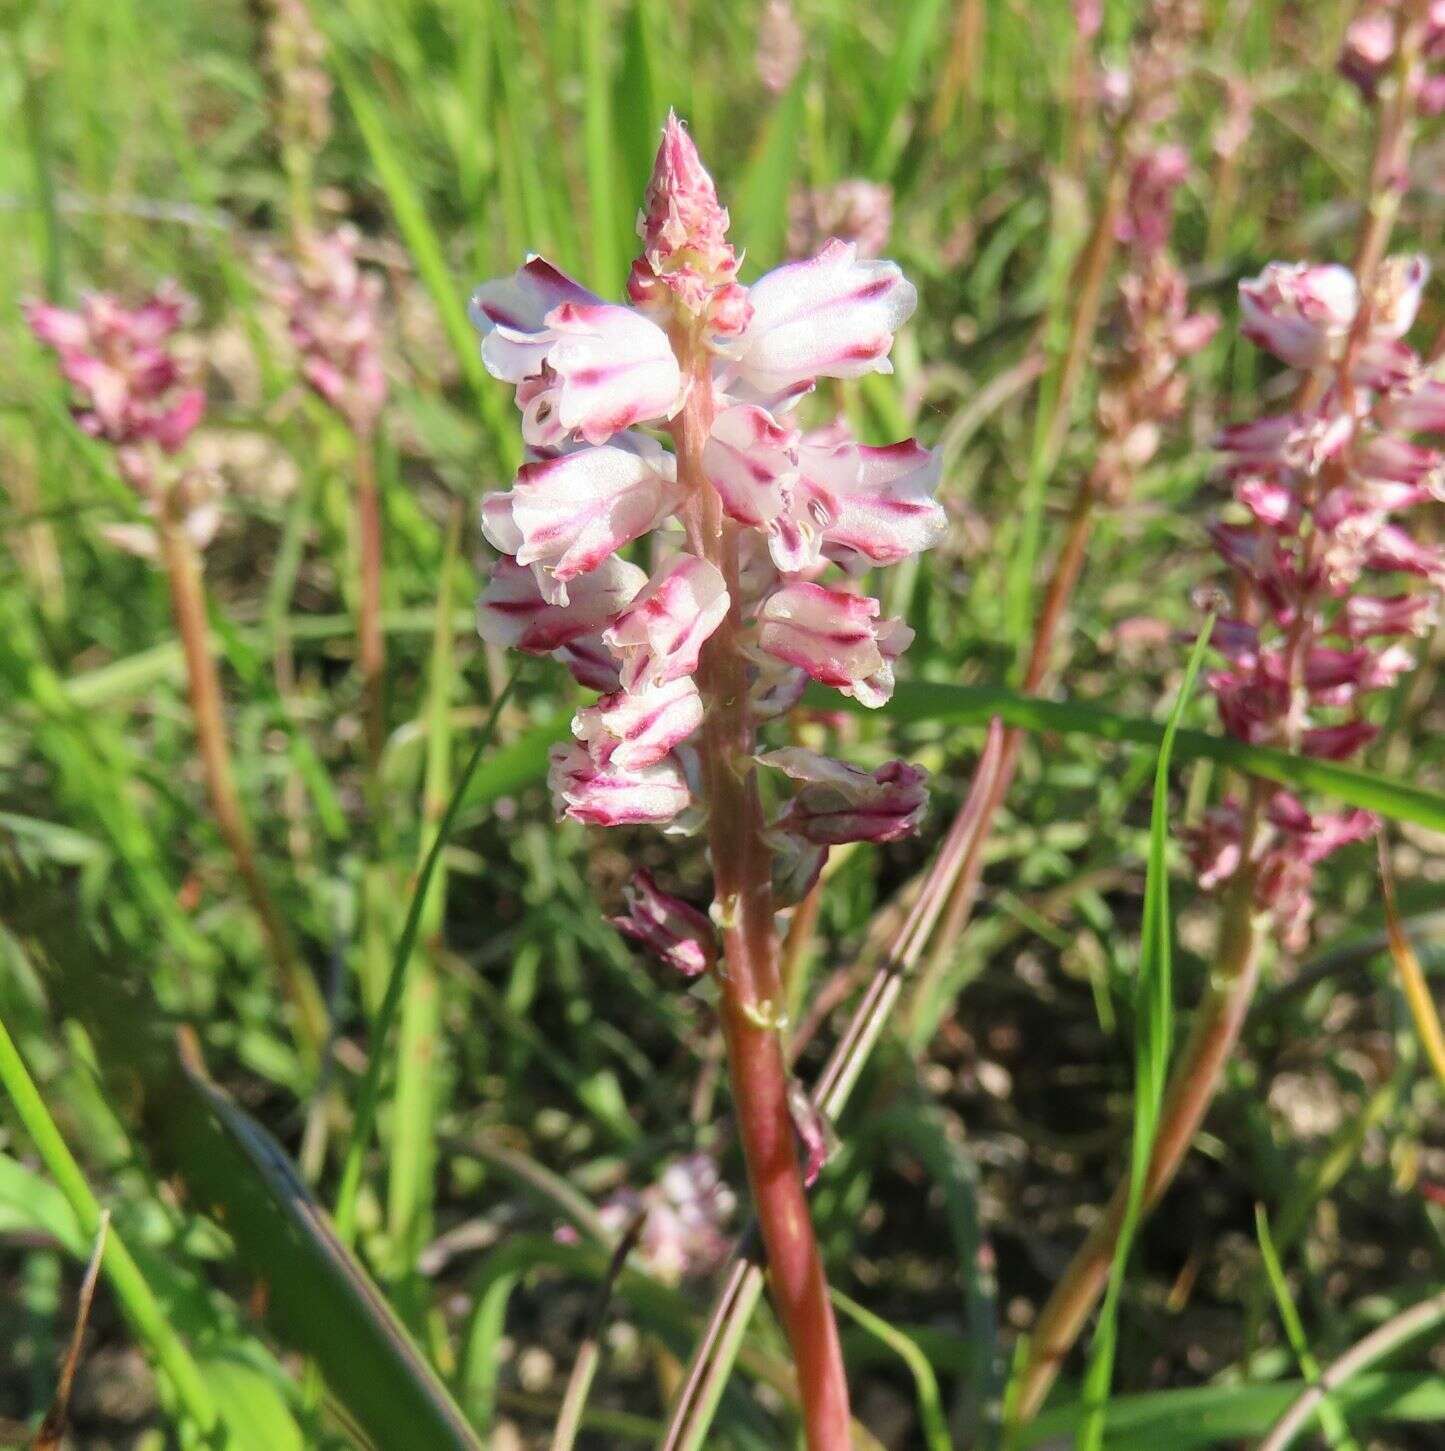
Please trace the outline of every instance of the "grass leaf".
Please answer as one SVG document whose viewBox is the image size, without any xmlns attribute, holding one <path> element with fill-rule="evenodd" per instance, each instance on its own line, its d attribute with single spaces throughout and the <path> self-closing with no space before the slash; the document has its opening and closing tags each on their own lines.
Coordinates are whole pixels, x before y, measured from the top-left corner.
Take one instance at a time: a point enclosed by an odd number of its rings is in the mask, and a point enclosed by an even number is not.
<svg viewBox="0 0 1445 1451">
<path fill-rule="evenodd" d="M 1078 1451 L 1099 1451 L 1103 1444 L 1104 1418 L 1113 1373 L 1119 1303 L 1131 1248 L 1144 1205 L 1146 1182 L 1164 1096 L 1173 1037 L 1172 934 L 1168 886 L 1169 770 L 1180 721 L 1190 701 L 1214 624 L 1211 616 L 1195 642 L 1178 695 L 1164 731 L 1155 771 L 1139 962 L 1134 998 L 1135 1060 L 1134 1119 L 1128 1196 L 1091 1347 L 1083 1397 L 1091 1412 L 1078 1431 Z"/>
</svg>

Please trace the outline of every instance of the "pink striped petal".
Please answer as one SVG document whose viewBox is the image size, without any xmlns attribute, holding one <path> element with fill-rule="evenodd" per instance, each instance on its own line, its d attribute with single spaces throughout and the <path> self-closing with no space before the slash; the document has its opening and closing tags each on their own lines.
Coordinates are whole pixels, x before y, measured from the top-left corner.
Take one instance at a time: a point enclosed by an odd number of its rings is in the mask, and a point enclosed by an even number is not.
<svg viewBox="0 0 1445 1451">
<path fill-rule="evenodd" d="M 1433 600 L 1426 593 L 1388 597 L 1355 595 L 1344 601 L 1338 626 L 1345 637 L 1359 639 L 1388 635 L 1423 634 L 1433 626 L 1436 612 Z"/>
<path fill-rule="evenodd" d="M 805 438 L 799 461 L 805 478 L 816 471 L 827 479 L 836 503 L 836 514 L 824 533 L 828 546 L 857 552 L 875 565 L 889 565 L 937 545 L 947 532 L 947 515 L 933 496 L 939 480 L 940 462 L 937 456 L 910 439 L 884 448 L 854 445 L 856 464 L 849 479 L 831 462 L 848 449 L 846 445 L 826 453 L 812 449 Z"/>
<path fill-rule="evenodd" d="M 838 506 L 829 485 L 848 480 L 859 471 L 856 444 L 849 453 L 836 449 L 814 448 L 806 458 L 800 453 L 800 437 L 795 429 L 778 423 L 769 411 L 757 405 L 735 405 L 718 415 L 704 455 L 704 465 L 729 517 L 766 533 L 773 561 L 784 573 L 802 573 L 819 565 L 825 532 L 834 519 Z"/>
<path fill-rule="evenodd" d="M 705 470 L 728 516 L 747 526 L 766 530 L 784 508 L 783 487 L 795 470 L 794 453 L 796 431 L 778 423 L 766 409 L 752 405 L 738 405 L 723 410 L 716 419 L 702 457 Z"/>
<path fill-rule="evenodd" d="M 680 499 L 673 457 L 652 439 L 637 434 L 620 443 L 579 450 L 522 466 L 512 492 L 495 496 L 484 505 L 482 523 L 487 539 L 500 550 L 513 553 L 520 564 L 535 564 L 562 585 L 597 568 L 619 548 L 655 528 L 675 509 Z M 566 603 L 566 589 L 558 591 L 558 603 Z"/>
<path fill-rule="evenodd" d="M 759 614 L 759 645 L 762 650 L 809 673 L 815 679 L 859 700 L 865 706 L 878 707 L 891 696 L 893 685 L 892 662 L 911 640 L 912 632 L 899 620 L 878 621 L 880 606 L 874 599 L 802 581 L 786 582 L 766 600 Z"/>
<path fill-rule="evenodd" d="M 893 262 L 858 259 L 856 245 L 834 240 L 811 260 L 787 264 L 765 275 L 748 290 L 754 316 L 739 343 L 734 371 L 740 381 L 764 395 L 784 391 L 817 376 L 848 377 L 892 370 L 887 357 L 895 332 L 912 313 L 917 301 L 916 291 Z"/>
<path fill-rule="evenodd" d="M 564 431 L 597 445 L 633 424 L 672 416 L 681 398 L 681 373 L 666 333 L 642 314 L 622 306 L 568 302 L 553 310 L 546 319 L 554 339 L 546 352 L 546 363 L 554 380 L 550 394 L 558 423 Z M 546 433 L 546 419 L 534 428 Z M 528 439 L 543 444 L 544 438 Z"/>
<path fill-rule="evenodd" d="M 713 966 L 717 959 L 716 930 L 706 914 L 675 897 L 661 891 L 647 870 L 638 870 L 625 890 L 626 914 L 609 919 L 619 931 L 643 945 L 667 966 L 690 978 L 696 977 Z"/>
<path fill-rule="evenodd" d="M 532 570 L 505 556 L 498 561 L 477 606 L 478 633 L 490 643 L 532 654 L 548 654 L 604 630 L 646 583 L 646 573 L 638 567 L 615 557 L 573 583 L 566 606 L 550 602 L 542 595 Z"/>
<path fill-rule="evenodd" d="M 620 690 L 620 678 L 618 662 L 606 645 L 599 630 L 568 642 L 552 652 L 552 657 L 565 665 L 580 685 L 603 694 L 609 694 Z"/>
<path fill-rule="evenodd" d="M 1294 367 L 1311 368 L 1340 355 L 1359 306 L 1359 288 L 1352 270 L 1336 264 L 1322 265 L 1271 262 L 1258 277 L 1240 283 L 1241 330 L 1248 339 Z"/>
<path fill-rule="evenodd" d="M 778 770 L 803 784 L 774 827 L 818 845 L 827 846 L 857 841 L 891 841 L 912 833 L 920 823 L 928 803 L 925 771 L 901 761 L 891 761 L 871 772 L 796 746 L 759 755 L 759 763 Z"/>
<path fill-rule="evenodd" d="M 722 575 L 711 563 L 688 554 L 680 554 L 666 564 L 605 634 L 607 644 L 622 660 L 621 679 L 624 690 L 635 692 L 647 686 L 658 686 L 695 672 L 700 649 L 725 618 L 730 602 Z"/>
<path fill-rule="evenodd" d="M 559 815 L 587 824 L 609 826 L 640 824 L 664 824 L 671 821 L 689 806 L 690 792 L 678 763 L 671 758 L 638 770 L 625 770 L 611 763 L 599 764 L 579 745 L 558 744 L 550 749 L 548 781 Z"/>
<path fill-rule="evenodd" d="M 573 734 L 586 746 L 594 760 L 630 770 L 650 766 L 668 756 L 673 748 L 696 731 L 703 721 L 703 701 L 691 676 L 683 677 L 630 694 L 619 691 L 578 712 L 572 723 Z"/>
<path fill-rule="evenodd" d="M 87 349 L 91 341 L 91 332 L 85 317 L 79 312 L 43 302 L 22 303 L 22 312 L 28 327 L 37 341 L 59 352 Z"/>
<path fill-rule="evenodd" d="M 596 303 L 601 300 L 542 257 L 533 255 L 512 276 L 485 282 L 475 290 L 469 305 L 470 320 L 482 335 L 482 358 L 490 374 L 514 384 L 540 371 L 553 338 L 546 325 L 547 315 L 563 303 Z"/>
</svg>

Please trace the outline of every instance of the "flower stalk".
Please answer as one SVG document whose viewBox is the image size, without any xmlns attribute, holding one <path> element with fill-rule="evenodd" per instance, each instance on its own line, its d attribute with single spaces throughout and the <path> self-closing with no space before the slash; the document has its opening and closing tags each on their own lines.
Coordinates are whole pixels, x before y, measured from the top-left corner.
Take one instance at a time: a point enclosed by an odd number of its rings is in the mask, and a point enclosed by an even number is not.
<svg viewBox="0 0 1445 1451">
<path fill-rule="evenodd" d="M 364 727 L 368 761 L 374 774 L 378 769 L 386 737 L 385 686 L 385 642 L 382 624 L 383 586 L 383 521 L 376 469 L 375 446 L 369 434 L 357 438 L 356 463 L 356 514 L 358 538 L 358 664 L 362 678 Z"/>
<path fill-rule="evenodd" d="M 317 985 L 298 957 L 289 932 L 265 881 L 235 781 L 225 726 L 223 696 L 210 641 L 200 555 L 220 524 L 220 484 L 213 476 L 175 461 L 205 414 L 206 392 L 195 385 L 171 347 L 171 339 L 191 314 L 193 304 L 172 285 L 164 284 L 132 308 L 107 294 L 89 294 L 74 312 L 44 302 L 26 305 L 27 322 L 38 340 L 53 350 L 73 394 L 72 412 L 80 429 L 110 446 L 119 472 L 137 498 L 141 520 L 108 526 L 104 533 L 111 544 L 164 568 L 186 668 L 188 692 L 204 780 L 213 817 L 231 856 L 295 1014 L 294 1032 L 311 1069 L 317 1068 L 326 1041 L 328 1016 Z"/>
<path fill-rule="evenodd" d="M 216 826 L 229 850 L 295 1014 L 299 1041 L 315 1067 L 328 1034 L 328 1015 L 317 984 L 298 959 L 291 937 L 260 868 L 251 830 L 236 787 L 225 723 L 221 686 L 211 646 L 199 555 L 181 520 L 170 507 L 164 507 L 158 519 L 160 550 L 169 586 L 173 616 L 185 659 L 188 695 L 207 794 Z"/>
<path fill-rule="evenodd" d="M 705 830 L 714 883 L 710 918 L 638 872 L 616 925 L 685 979 L 713 972 L 744 1157 L 780 1317 L 790 1338 L 810 1451 L 842 1451 L 851 1434 L 841 1349 L 808 1207 L 798 1141 L 807 1149 L 809 1182 L 826 1155 L 812 1121 L 799 1122 L 782 1036 L 787 1012 L 775 911 L 808 896 L 836 844 L 892 841 L 916 829 L 928 802 L 922 772 L 899 760 L 868 770 L 795 747 L 761 751 L 760 729 L 797 705 L 809 677 L 875 707 L 892 695 L 895 663 L 913 635 L 857 582 L 938 542 L 947 522 L 934 498 L 938 462 L 912 439 L 881 448 L 860 445 L 840 422 L 806 430 L 795 422 L 819 380 L 886 371 L 894 333 L 914 309 L 917 295 L 894 264 L 863 257 L 857 244 L 836 240 L 744 287 L 714 186 L 684 128 L 669 117 L 638 223 L 644 247 L 628 278 L 629 307 L 604 302 L 540 257 L 477 290 L 471 306 L 489 371 L 514 385 L 529 456 L 511 490 L 483 501 L 483 533 L 500 554 L 478 606 L 479 630 L 489 642 L 555 658 L 600 697 L 575 715 L 572 744 L 553 748 L 549 778 L 561 815 L 595 826 L 655 825 L 682 836 Z M 758 768 L 774 770 L 792 794 L 778 816 L 766 817 Z M 650 573 L 618 551 L 650 535 Z"/>
<path fill-rule="evenodd" d="M 1235 619 L 1223 621 L 1215 638 L 1230 667 L 1209 677 L 1225 729 L 1239 738 L 1338 760 L 1355 753 L 1375 732 L 1358 710 L 1362 697 L 1393 682 L 1412 662 L 1400 638 L 1420 628 L 1445 577 L 1445 559 L 1390 521 L 1392 515 L 1432 496 L 1445 455 L 1414 443 L 1412 432 L 1445 432 L 1445 383 L 1401 341 L 1413 322 L 1427 274 L 1422 258 L 1386 258 L 1404 192 L 1413 115 L 1425 89 L 1420 59 L 1445 45 L 1419 3 L 1392 16 L 1393 83 L 1381 109 L 1364 222 L 1352 268 L 1275 264 L 1240 288 L 1245 335 L 1303 374 L 1290 413 L 1226 429 L 1218 444 L 1246 523 L 1221 522 L 1213 528 L 1215 546 L 1234 575 Z M 1208 813 L 1189 843 L 1202 888 L 1221 890 L 1219 944 L 1210 983 L 1170 1080 L 1145 1184 L 1146 1212 L 1168 1189 L 1218 1089 L 1253 998 L 1262 946 L 1271 935 L 1288 954 L 1307 944 L 1315 866 L 1336 849 L 1369 836 L 1375 824 L 1366 812 L 1327 816 L 1261 781 L 1251 781 L 1243 804 L 1228 800 Z M 1010 1422 L 1014 1432 L 1037 1413 L 1107 1281 L 1128 1197 L 1127 1177 L 1041 1310 L 1016 1387 Z M 1362 592 L 1369 572 L 1425 579 L 1429 590 L 1383 597 Z"/>
<path fill-rule="evenodd" d="M 377 434 L 388 388 L 381 355 L 380 305 L 383 292 L 379 276 L 359 266 L 360 239 L 355 229 L 345 225 L 329 233 L 298 231 L 290 256 L 269 255 L 263 260 L 266 279 L 285 316 L 306 383 L 346 427 L 356 445 L 354 498 L 357 550 L 356 598 L 359 671 L 367 762 L 374 782 L 386 737 L 385 686 L 385 641 L 382 627 L 384 518 L 376 464 Z"/>
<path fill-rule="evenodd" d="M 1025 693 L 1037 693 L 1048 681 L 1060 626 L 1079 579 L 1098 508 L 1125 502 L 1137 476 L 1157 450 L 1162 429 L 1183 411 L 1186 382 L 1179 363 L 1210 341 L 1218 322 L 1210 313 L 1189 313 L 1186 283 L 1166 248 L 1173 223 L 1173 196 L 1188 171 L 1188 159 L 1178 146 L 1157 144 L 1150 133 L 1169 115 L 1190 21 L 1174 7 L 1160 5 L 1155 27 L 1137 47 L 1131 74 L 1132 101 L 1118 128 L 1104 195 L 1069 294 L 1079 297 L 1052 401 L 1040 402 L 1041 467 L 1047 476 L 1063 447 L 1073 399 L 1102 312 L 1104 285 L 1121 244 L 1126 248 L 1124 272 L 1119 285 L 1124 336 L 1119 358 L 1101 389 L 1098 409 L 1101 440 L 1095 462 L 1078 481 L 1062 541 L 1036 619 L 1021 685 Z M 984 783 L 985 807 L 966 843 L 917 1002 L 924 1014 L 972 912 L 977 895 L 987 839 L 1012 783 L 1021 741 L 1020 732 L 1008 731 L 990 741 L 978 763 L 975 779 Z"/>
<path fill-rule="evenodd" d="M 714 910 L 722 938 L 721 1019 L 737 1121 L 752 1196 L 766 1251 L 773 1295 L 795 1358 L 809 1448 L 845 1448 L 850 1444 L 848 1392 L 839 1339 L 798 1160 L 782 1035 L 786 1017 L 771 885 L 771 852 L 766 843 L 742 650 L 737 525 L 723 518 L 721 503 L 706 474 L 703 457 L 717 413 L 707 356 L 681 339 L 680 357 L 695 351 L 687 400 L 675 425 L 678 477 L 692 496 L 686 527 L 729 587 L 729 613 L 702 650 L 697 677 L 705 713 L 699 750 L 708 808 L 710 854 L 714 869 Z"/>
</svg>

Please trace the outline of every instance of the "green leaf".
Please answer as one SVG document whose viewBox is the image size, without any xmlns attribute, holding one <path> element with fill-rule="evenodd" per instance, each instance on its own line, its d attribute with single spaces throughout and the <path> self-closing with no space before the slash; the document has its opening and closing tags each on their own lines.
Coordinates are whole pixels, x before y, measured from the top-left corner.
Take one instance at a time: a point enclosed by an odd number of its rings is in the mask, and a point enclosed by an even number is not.
<svg viewBox="0 0 1445 1451">
<path fill-rule="evenodd" d="M 904 1362 L 914 1379 L 922 1443 L 930 1451 L 952 1451 L 953 1446 L 942 1407 L 937 1380 L 927 1358 L 916 1343 L 907 1335 L 835 1289 L 830 1291 L 832 1301 L 861 1327 L 896 1353 Z"/>
<path fill-rule="evenodd" d="M 406 917 L 394 951 L 385 992 L 374 1023 L 370 1057 L 358 1099 L 355 1118 L 344 1161 L 341 1184 L 337 1194 L 336 1230 L 341 1242 L 349 1247 L 354 1238 L 356 1205 L 365 1153 L 369 1146 L 378 1111 L 389 1031 L 399 1009 L 430 885 L 472 779 L 490 747 L 501 711 L 517 679 L 515 671 L 495 700 L 472 753 L 462 771 L 417 874 Z"/>
<path fill-rule="evenodd" d="M 476 809 L 531 785 L 546 775 L 550 746 L 570 738 L 570 713 L 560 713 L 544 720 L 507 745 L 494 750 L 474 773 L 466 789 L 464 804 L 469 809 Z"/>
<path fill-rule="evenodd" d="M 224 1228 L 248 1277 L 263 1289 L 266 1321 L 284 1342 L 314 1362 L 332 1395 L 377 1451 L 408 1451 L 421 1444 L 435 1451 L 482 1451 L 482 1444 L 373 1282 L 342 1244 L 282 1148 L 205 1075 L 202 1064 L 178 1053 L 172 1022 L 157 1004 L 151 984 L 153 965 L 136 963 L 93 941 L 64 889 L 26 873 L 6 871 L 0 860 L 0 910 L 53 992 L 58 1010 L 85 1024 L 112 1097 L 138 1115 L 143 1136 L 161 1171 L 181 1176 L 190 1202 Z M 197 1373 L 197 1384 L 208 1405 L 213 1397 L 210 1379 Z M 69 1198 L 84 1188 L 56 1177 Z M 119 1240 L 112 1235 L 106 1255 L 108 1269 Z M 156 1311 L 165 1335 L 175 1333 Z M 0 1062 L 7 1040 L 0 1030 Z"/>
<path fill-rule="evenodd" d="M 1109 1404 L 1105 1451 L 1202 1451 L 1206 1448 L 1233 1448 L 1261 1437 L 1307 1388 L 1301 1380 L 1260 1385 L 1219 1385 L 1122 1397 Z M 1334 1393 L 1335 1400 L 1357 1420 L 1445 1423 L 1445 1385 L 1437 1375 L 1369 1372 L 1339 1384 Z M 1019 1432 L 1019 1451 L 1042 1451 L 1076 1428 L 1087 1412 L 1083 1404 L 1075 1403 L 1048 1410 Z"/>
<path fill-rule="evenodd" d="M 1438 831 L 1445 830 L 1445 795 L 1397 778 L 1193 730 L 1179 729 L 1174 739 L 1174 755 L 1181 760 L 1210 759 L 1299 791 L 1316 792 L 1393 819 L 1412 822 Z M 1166 729 L 1153 721 L 1121 716 L 1094 705 L 1032 697 L 1002 686 L 956 686 L 931 682 L 904 682 L 879 713 L 901 723 L 942 722 L 983 725 L 994 716 L 1019 729 L 1041 733 L 1079 734 L 1108 741 L 1160 746 Z M 812 707 L 865 713 L 866 708 L 823 687 L 813 686 L 804 701 Z"/>
<path fill-rule="evenodd" d="M 0 1155 L 0 1235 L 23 1233 L 49 1235 L 74 1256 L 83 1260 L 89 1250 L 89 1245 L 75 1212 L 63 1193 L 53 1184 L 28 1167 L 7 1155 Z"/>
<path fill-rule="evenodd" d="M 273 1378 L 238 1355 L 214 1354 L 197 1358 L 200 1370 L 215 1400 L 227 1428 L 226 1451 L 306 1451 L 302 1433 Z"/>
<path fill-rule="evenodd" d="M 612 295 L 622 284 L 621 242 L 625 234 L 619 219 L 616 173 L 613 162 L 618 143 L 613 130 L 608 46 L 611 29 L 608 0 L 584 0 L 581 28 L 584 89 L 584 146 L 590 226 L 592 287 L 603 295 Z"/>
<path fill-rule="evenodd" d="M 1078 1451 L 1100 1451 L 1116 1350 L 1118 1308 L 1135 1233 L 1144 1211 L 1145 1188 L 1166 1087 L 1173 1038 L 1172 953 L 1168 858 L 1169 768 L 1182 716 L 1190 701 L 1214 624 L 1211 616 L 1193 646 L 1183 681 L 1166 725 L 1155 769 L 1139 963 L 1135 992 L 1135 1064 L 1134 1119 L 1128 1195 L 1092 1343 L 1085 1381 L 1085 1400 L 1091 1411 L 1078 1433 Z"/>
<path fill-rule="evenodd" d="M 938 48 L 935 34 L 940 19 L 947 9 L 941 0 L 915 0 L 901 12 L 901 22 L 896 26 L 897 42 L 882 84 L 881 98 L 876 109 L 871 145 L 870 170 L 875 177 L 883 178 L 891 174 L 903 150 L 907 137 L 903 112 L 919 87 L 926 60 Z"/>
<path fill-rule="evenodd" d="M 1266 1273 L 1283 1326 L 1301 1371 L 1311 1386 L 1319 1385 L 1322 1370 L 1310 1349 L 1304 1326 L 1290 1291 L 1287 1279 L 1263 1205 L 1256 1205 L 1257 1236 Z M 1320 1402 L 1318 1416 L 1331 1447 L 1358 1451 L 1358 1445 L 1351 1436 L 1332 1394 L 1325 1392 Z"/>
<path fill-rule="evenodd" d="M 804 79 L 800 76 L 778 103 L 766 122 L 765 130 L 743 176 L 736 196 L 736 235 L 753 266 L 770 266 L 781 257 L 788 201 L 800 152 L 800 137 L 805 106 Z"/>
<path fill-rule="evenodd" d="M 465 294 L 447 261 L 441 238 L 415 185 L 413 170 L 399 149 L 385 115 L 338 44 L 330 46 L 330 60 L 361 133 L 399 229 L 439 315 L 459 363 L 472 388 L 494 445 L 508 471 L 521 462 L 516 430 L 498 387 L 490 380 L 481 361 L 477 339 L 462 299 Z"/>
</svg>

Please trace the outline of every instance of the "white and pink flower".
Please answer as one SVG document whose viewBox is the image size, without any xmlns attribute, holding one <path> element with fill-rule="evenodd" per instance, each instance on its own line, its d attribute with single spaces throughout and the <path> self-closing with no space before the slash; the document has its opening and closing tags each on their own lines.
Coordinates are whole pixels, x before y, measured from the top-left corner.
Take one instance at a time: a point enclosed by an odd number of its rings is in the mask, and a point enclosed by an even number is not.
<svg viewBox="0 0 1445 1451">
<path fill-rule="evenodd" d="M 758 648 L 870 707 L 882 706 L 892 695 L 894 683 L 892 664 L 912 640 L 912 631 L 901 620 L 881 620 L 878 600 L 803 581 L 785 583 L 766 600 L 759 613 Z"/>
<path fill-rule="evenodd" d="M 571 646 L 581 650 L 586 639 L 599 636 L 644 587 L 648 576 L 639 567 L 614 557 L 573 583 L 566 605 L 545 598 L 534 571 L 505 555 L 494 564 L 488 584 L 477 602 L 478 631 L 487 642 L 531 654 L 548 654 Z"/>
<path fill-rule="evenodd" d="M 792 833 L 816 845 L 829 846 L 853 842 L 889 842 L 915 831 L 927 806 L 926 772 L 903 761 L 890 761 L 871 772 L 799 747 L 791 747 L 764 753 L 758 761 L 802 784 L 774 828 Z"/>
<path fill-rule="evenodd" d="M 689 743 L 712 708 L 741 714 L 734 738 L 751 741 L 756 725 L 796 705 L 810 676 L 876 707 L 893 693 L 895 662 L 913 636 L 901 620 L 881 620 L 878 601 L 822 581 L 893 564 L 940 541 L 947 523 L 937 499 L 938 461 L 912 439 L 886 447 L 863 446 L 840 424 L 805 432 L 788 413 L 820 379 L 888 371 L 893 335 L 914 310 L 917 294 L 893 263 L 861 257 L 855 244 L 832 240 L 811 260 L 791 263 L 744 287 L 717 192 L 684 127 L 669 116 L 638 223 L 643 246 L 627 281 L 632 307 L 605 302 L 541 257 L 477 290 L 470 305 L 488 371 L 515 386 L 529 457 L 510 488 L 482 503 L 482 533 L 501 555 L 478 605 L 478 628 L 489 641 L 557 659 L 600 698 L 576 711 L 572 743 L 554 749 L 549 779 L 561 813 L 591 823 L 677 825 L 703 816 L 698 752 Z M 923 799 L 913 775 L 860 775 L 853 820 L 875 811 L 868 839 L 886 840 L 916 824 Z M 651 931 L 678 912 L 648 883 L 631 914 Z M 779 829 L 803 875 L 814 872 L 825 846 L 788 826 Z M 666 526 L 669 535 L 647 572 L 618 553 Z M 824 782 L 801 790 L 789 822 L 822 821 Z M 639 427 L 672 433 L 675 452 Z M 905 801 L 883 828 L 884 801 Z"/>
<path fill-rule="evenodd" d="M 1440 495 L 1442 455 L 1411 437 L 1445 425 L 1445 390 L 1403 339 L 1416 319 L 1429 269 L 1419 256 L 1399 256 L 1379 264 L 1364 302 L 1354 273 L 1341 267 L 1274 263 L 1240 289 L 1244 333 L 1289 365 L 1322 372 L 1318 399 L 1301 412 L 1268 416 L 1227 429 L 1219 440 L 1236 500 L 1254 517 L 1251 525 L 1217 522 L 1210 529 L 1216 549 L 1234 576 L 1235 597 L 1257 623 L 1223 622 L 1215 639 L 1231 666 L 1208 676 L 1223 727 L 1237 738 L 1335 761 L 1348 760 L 1376 737 L 1379 728 L 1361 713 L 1366 696 L 1394 684 L 1416 661 L 1403 638 L 1430 628 L 1445 579 L 1445 551 L 1410 534 L 1397 516 Z M 1330 853 L 1374 830 L 1367 813 L 1314 817 L 1297 799 L 1278 791 L 1270 798 L 1265 828 L 1249 827 L 1238 802 L 1225 802 L 1192 836 L 1200 885 L 1210 889 L 1250 866 L 1255 905 L 1271 914 L 1278 938 L 1292 952 L 1308 940 L 1314 869 Z M 1375 13 L 1352 26 L 1351 45 L 1360 64 L 1372 45 L 1395 45 Z M 1411 575 L 1421 584 L 1410 593 L 1371 593 L 1370 575 Z M 1246 865 L 1244 844 L 1252 832 L 1252 859 Z"/>
<path fill-rule="evenodd" d="M 681 767 L 675 759 L 668 758 L 642 768 L 628 769 L 611 762 L 599 763 L 583 746 L 560 744 L 553 747 L 549 756 L 548 783 L 561 815 L 583 823 L 610 827 L 641 824 L 666 825 L 690 805 L 691 793 Z"/>
<path fill-rule="evenodd" d="M 542 258 L 533 256 L 512 278 L 484 284 L 472 297 L 471 316 L 483 335 L 482 360 L 493 375 L 518 386 L 525 441 L 537 448 L 552 448 L 576 438 L 598 445 L 632 425 L 667 418 L 674 412 L 681 396 L 681 373 L 665 332 L 635 309 L 603 302 Z"/>
<path fill-rule="evenodd" d="M 572 723 L 573 734 L 597 761 L 631 770 L 655 765 L 701 726 L 704 712 L 701 694 L 690 675 L 681 675 L 671 680 L 632 692 L 620 690 L 602 697 L 595 705 L 579 711 Z"/>
<path fill-rule="evenodd" d="M 646 435 L 631 435 L 621 442 L 581 449 L 522 465 L 512 492 L 488 497 L 483 506 L 482 529 L 493 546 L 525 565 L 537 565 L 543 592 L 560 604 L 567 604 L 569 582 L 594 570 L 622 546 L 650 532 L 672 514 L 680 501 L 673 456 Z"/>
<path fill-rule="evenodd" d="M 648 871 L 639 869 L 625 891 L 626 913 L 612 918 L 611 922 L 620 931 L 646 948 L 664 964 L 688 978 L 697 977 L 713 966 L 717 959 L 716 930 L 707 915 L 676 897 L 661 891 Z"/>
<path fill-rule="evenodd" d="M 711 562 L 681 553 L 666 563 L 605 633 L 604 639 L 620 659 L 623 690 L 633 691 L 661 685 L 696 672 L 701 647 L 726 617 L 730 600 L 721 574 Z"/>
<path fill-rule="evenodd" d="M 774 399 L 818 377 L 854 378 L 872 372 L 891 372 L 888 356 L 895 334 L 916 308 L 917 292 L 893 262 L 859 258 L 856 244 L 831 241 L 813 259 L 786 264 L 765 275 L 748 290 L 753 317 L 738 342 L 729 391 L 740 388 L 758 400 Z"/>
</svg>

